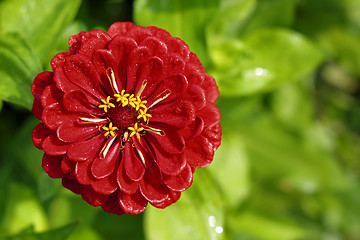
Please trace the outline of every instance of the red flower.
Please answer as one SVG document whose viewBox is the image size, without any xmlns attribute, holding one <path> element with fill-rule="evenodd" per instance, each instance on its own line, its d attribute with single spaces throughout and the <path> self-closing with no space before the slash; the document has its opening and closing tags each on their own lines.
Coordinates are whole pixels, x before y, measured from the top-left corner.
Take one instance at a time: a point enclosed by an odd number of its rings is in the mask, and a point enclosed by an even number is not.
<svg viewBox="0 0 360 240">
<path fill-rule="evenodd" d="M 214 79 L 204 72 L 204 68 L 195 54 L 189 51 L 188 47 L 180 38 L 171 37 L 169 33 L 159 28 L 135 26 L 131 23 L 113 23 L 107 32 L 96 30 L 80 33 L 69 38 L 70 51 L 57 54 L 51 61 L 52 72 L 43 72 L 37 75 L 32 86 L 32 92 L 35 98 L 32 111 L 37 118 L 43 121 L 32 131 L 32 138 L 35 146 L 45 152 L 42 163 L 44 169 L 51 178 L 62 178 L 63 186 L 80 195 L 85 201 L 94 206 L 101 206 L 105 211 L 118 214 L 138 214 L 143 212 L 149 201 L 154 207 L 163 208 L 177 201 L 181 193 L 191 185 L 195 168 L 205 167 L 211 163 L 214 152 L 220 144 L 221 137 L 220 114 L 214 103 L 218 97 L 219 93 Z"/>
</svg>

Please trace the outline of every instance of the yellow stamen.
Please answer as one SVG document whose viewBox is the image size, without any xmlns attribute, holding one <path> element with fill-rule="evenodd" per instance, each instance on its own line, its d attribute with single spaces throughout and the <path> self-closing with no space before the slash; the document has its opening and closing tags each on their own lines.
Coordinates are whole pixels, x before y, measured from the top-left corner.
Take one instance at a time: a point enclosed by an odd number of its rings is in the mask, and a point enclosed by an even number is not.
<svg viewBox="0 0 360 240">
<path fill-rule="evenodd" d="M 135 96 L 134 98 L 134 94 L 131 94 L 128 99 L 129 103 L 129 105 L 133 107 L 133 108 L 137 108 L 136 107 L 135 101 L 137 100 Z"/>
<path fill-rule="evenodd" d="M 106 99 L 107 100 L 101 99 L 101 102 L 105 103 L 101 105 L 99 105 L 99 108 L 104 108 L 105 113 L 107 113 L 109 107 L 110 109 L 111 107 L 115 108 L 115 105 L 114 104 L 110 102 L 111 98 L 109 95 Z"/>
<path fill-rule="evenodd" d="M 139 128 L 138 125 L 138 123 L 136 123 L 135 122 L 134 127 L 128 127 L 128 131 L 129 130 L 131 131 L 130 136 L 131 137 L 135 135 L 136 135 L 137 138 L 140 139 L 140 135 L 139 132 L 140 132 L 145 129 L 142 127 Z"/>
<path fill-rule="evenodd" d="M 152 115 L 148 113 L 147 112 L 147 108 L 144 108 L 144 110 L 142 109 L 139 110 L 140 112 L 137 118 L 138 119 L 143 118 L 144 122 L 148 122 L 150 117 L 152 117 Z"/>
<path fill-rule="evenodd" d="M 129 98 L 128 100 L 129 95 L 127 92 L 125 95 L 125 90 L 122 90 L 120 94 L 114 94 L 114 97 L 118 98 L 116 100 L 117 102 L 121 102 L 122 103 L 122 107 L 125 107 L 129 102 Z"/>
<path fill-rule="evenodd" d="M 115 131 L 119 129 L 117 127 L 113 127 L 113 125 L 111 121 L 108 127 L 104 126 L 101 128 L 106 131 L 104 135 L 106 137 L 110 135 L 113 137 L 115 137 L 115 135 L 114 131 Z"/>
<path fill-rule="evenodd" d="M 136 102 L 135 100 L 134 102 L 136 106 L 135 110 L 136 109 L 137 112 L 140 108 L 148 109 L 147 108 L 145 104 L 148 102 L 145 100 L 141 100 L 141 99 L 138 95 L 136 98 Z"/>
</svg>

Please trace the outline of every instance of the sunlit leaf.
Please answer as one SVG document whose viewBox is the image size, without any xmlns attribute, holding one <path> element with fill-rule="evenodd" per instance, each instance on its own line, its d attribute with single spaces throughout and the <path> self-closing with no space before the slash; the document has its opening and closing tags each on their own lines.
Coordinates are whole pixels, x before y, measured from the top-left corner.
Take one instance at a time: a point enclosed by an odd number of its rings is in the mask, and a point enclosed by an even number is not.
<svg viewBox="0 0 360 240">
<path fill-rule="evenodd" d="M 278 118 L 287 124 L 301 128 L 305 128 L 312 124 L 315 112 L 313 104 L 314 99 L 311 93 L 310 81 L 299 81 L 297 82 L 291 82 L 280 87 L 274 91 L 271 95 L 271 105 L 272 109 Z M 301 112 L 301 114 L 298 113 Z"/>
<path fill-rule="evenodd" d="M 30 90 L 31 83 L 38 72 L 39 73 L 42 69 L 39 60 L 31 48 L 23 38 L 18 34 L 8 34 L 0 36 L 0 87 L 0 99 L 14 103 L 30 109 L 32 105 L 33 97 Z"/>
<path fill-rule="evenodd" d="M 172 239 L 176 240 L 189 239 L 199 240 L 206 239 L 210 239 L 214 240 L 219 239 L 224 239 L 223 227 L 224 225 L 224 205 L 214 182 L 210 174 L 207 173 L 205 169 L 199 169 L 194 176 L 194 183 L 187 191 L 183 192 L 178 202 L 169 207 L 164 210 L 151 207 L 146 210 L 145 221 L 145 229 L 148 239 L 153 240 L 161 240 Z"/>
<path fill-rule="evenodd" d="M 220 186 L 228 208 L 235 207 L 249 194 L 249 172 L 248 159 L 246 154 L 246 150 L 239 134 L 235 132 L 230 132 L 224 131 L 220 148 L 216 151 L 214 159 L 212 163 L 208 168 L 209 171 Z"/>
<path fill-rule="evenodd" d="M 40 204 L 35 195 L 32 189 L 22 184 L 18 183 L 12 182 L 9 187 L 9 191 L 7 197 L 7 207 L 5 211 L 4 217 L 0 226 L 2 230 L 0 235 L 7 235 L 14 234 L 18 232 L 26 227 L 33 225 L 35 231 L 39 232 L 47 229 L 47 219 L 43 208 Z"/>
<path fill-rule="evenodd" d="M 220 90 L 222 94 L 231 95 L 246 95 L 273 89 L 286 82 L 298 80 L 307 75 L 312 73 L 321 61 L 322 56 L 318 49 L 308 40 L 303 36 L 293 31 L 282 29 L 263 29 L 247 35 L 241 40 L 236 39 L 220 41 L 209 50 L 215 65 L 211 72 L 218 82 Z M 227 59 L 224 54 L 232 52 Z M 216 64 L 217 62 L 222 62 L 217 68 Z"/>
<path fill-rule="evenodd" d="M 25 0 L 4 0 L 0 2 L 0 21 L 1 25 L 0 32 L 19 32 L 36 52 L 42 62 L 46 63 L 49 61 L 50 53 L 59 35 L 63 30 L 72 20 L 75 16 L 82 0 L 54 0 L 50 1 L 44 0 L 35 0 L 31 1 Z"/>
<path fill-rule="evenodd" d="M 235 239 L 301 239 L 305 236 L 304 230 L 289 221 L 279 220 L 266 216 L 263 216 L 259 214 L 249 212 L 236 215 L 233 215 L 230 219 L 229 224 L 233 232 Z"/>
<path fill-rule="evenodd" d="M 92 240 L 100 240 L 104 239 L 100 237 L 100 236 L 92 227 L 84 225 L 80 225 L 80 226 L 76 228 L 66 240 L 77 240 L 81 239 Z"/>
<path fill-rule="evenodd" d="M 39 233 L 30 233 L 27 231 L 21 233 L 16 235 L 7 237 L 0 240 L 50 240 L 48 239 L 55 240 L 64 240 L 68 239 L 68 237 L 76 228 L 78 224 L 77 222 L 70 224 L 63 227 L 45 232 Z M 98 238 L 87 238 L 85 239 L 94 240 L 98 240 Z M 84 235 L 87 237 L 90 235 Z"/>
<path fill-rule="evenodd" d="M 179 37 L 189 45 L 191 51 L 197 54 L 203 64 L 206 64 L 207 60 L 205 49 L 205 26 L 213 17 L 219 4 L 219 0 L 141 0 L 136 0 L 134 7 L 134 15 L 135 23 L 145 26 L 151 25 L 163 28 L 171 33 L 174 37 Z"/>
</svg>

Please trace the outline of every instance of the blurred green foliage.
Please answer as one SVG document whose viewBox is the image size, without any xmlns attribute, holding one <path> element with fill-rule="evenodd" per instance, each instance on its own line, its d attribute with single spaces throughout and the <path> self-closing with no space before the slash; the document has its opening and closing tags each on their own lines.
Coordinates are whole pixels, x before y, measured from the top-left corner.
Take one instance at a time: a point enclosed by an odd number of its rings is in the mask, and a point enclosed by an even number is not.
<svg viewBox="0 0 360 240">
<path fill-rule="evenodd" d="M 0 239 L 49 239 L 109 240 L 114 239 L 229 239 L 249 240 L 264 239 L 360 239 L 360 186 L 359 182 L 360 166 L 360 89 L 360 2 L 355 0 L 134 0 L 83 1 L 79 0 L 1 0 L 0 8 Z M 88 205 L 79 197 L 62 188 L 60 181 L 49 178 L 41 168 L 41 152 L 32 145 L 30 134 L 37 122 L 30 112 L 32 101 L 30 86 L 37 73 L 49 69 L 49 61 L 58 52 L 67 50 L 67 40 L 71 35 L 96 28 L 105 29 L 114 21 L 131 21 L 145 26 L 152 25 L 167 29 L 173 36 L 181 37 L 199 57 L 205 66 L 207 72 L 216 78 L 221 93 L 217 103 L 222 113 L 223 140 L 211 166 L 196 171 L 193 184 L 176 203 L 164 210 L 149 207 L 144 214 L 137 216 L 115 216 Z"/>
</svg>

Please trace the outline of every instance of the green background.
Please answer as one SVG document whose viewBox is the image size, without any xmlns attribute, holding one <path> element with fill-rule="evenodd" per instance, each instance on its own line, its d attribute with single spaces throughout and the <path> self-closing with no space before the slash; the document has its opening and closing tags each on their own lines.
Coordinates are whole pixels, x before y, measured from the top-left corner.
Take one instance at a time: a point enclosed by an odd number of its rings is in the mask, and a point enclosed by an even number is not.
<svg viewBox="0 0 360 240">
<path fill-rule="evenodd" d="M 360 88 L 360 1 L 356 0 L 108 0 L 0 0 L 0 239 L 12 240 L 49 239 L 55 240 L 170 239 L 192 239 L 287 240 L 296 239 L 353 240 L 360 239 L 360 187 L 359 182 L 360 158 Z M 222 115 L 223 140 L 211 166 L 196 171 L 193 185 L 185 192 L 177 203 L 163 210 L 149 206 L 142 215 L 135 216 L 115 216 L 90 206 L 78 196 L 63 188 L 59 179 L 50 179 L 41 167 L 42 152 L 33 147 L 30 134 L 37 121 L 30 112 L 33 99 L 29 88 L 37 73 L 50 69 L 50 61 L 57 52 L 67 51 L 67 40 L 72 34 L 97 28 L 106 30 L 115 21 L 130 21 L 144 26 L 153 25 L 166 29 L 174 36 L 182 38 L 199 57 L 206 69 L 217 81 L 220 91 L 220 97 L 217 103 Z"/>
</svg>

